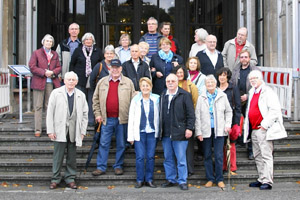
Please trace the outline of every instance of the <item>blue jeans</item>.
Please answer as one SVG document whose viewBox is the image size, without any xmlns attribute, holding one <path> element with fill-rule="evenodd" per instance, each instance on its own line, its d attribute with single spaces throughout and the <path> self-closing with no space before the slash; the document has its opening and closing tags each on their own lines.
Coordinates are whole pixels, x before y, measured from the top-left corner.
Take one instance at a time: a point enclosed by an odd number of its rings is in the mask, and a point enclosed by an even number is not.
<svg viewBox="0 0 300 200">
<path fill-rule="evenodd" d="M 210 138 L 204 138 L 203 140 L 204 160 L 205 169 L 206 173 L 206 177 L 208 181 L 212 181 L 212 182 L 216 181 L 218 183 L 224 180 L 223 175 L 223 155 L 224 137 L 219 137 L 215 138 L 214 129 L 210 129 L 212 133 Z M 215 167 L 215 178 L 214 175 L 214 170 L 212 158 L 212 148 L 214 147 Z"/>
<path fill-rule="evenodd" d="M 119 168 L 123 168 L 124 154 L 125 150 L 124 129 L 125 124 L 119 124 L 119 122 L 118 118 L 107 118 L 107 122 L 105 126 L 104 123 L 101 128 L 101 132 L 100 143 L 98 152 L 97 157 L 97 169 L 101 170 L 102 171 L 106 171 L 109 152 L 111 141 L 111 140 L 113 133 L 115 133 L 116 143 L 116 158 L 115 163 L 113 166 L 114 169 Z"/>
<path fill-rule="evenodd" d="M 135 141 L 134 144 L 136 156 L 136 166 L 137 178 L 137 182 L 144 182 L 144 180 L 147 182 L 152 182 L 153 180 L 154 167 L 155 159 L 155 150 L 156 142 L 155 133 L 149 133 L 141 132 L 140 135 L 140 141 Z M 145 165 L 145 157 L 146 159 L 146 168 Z"/>
<path fill-rule="evenodd" d="M 173 141 L 168 137 L 163 137 L 162 141 L 164 153 L 164 159 L 165 157 L 164 164 L 166 178 L 169 182 L 183 184 L 183 183 L 187 183 L 187 178 L 188 174 L 186 156 L 186 150 L 188 145 L 188 141 Z M 177 169 L 175 163 L 175 158 L 176 156 L 177 164 Z M 176 179 L 177 173 L 178 170 L 178 179 Z"/>
</svg>

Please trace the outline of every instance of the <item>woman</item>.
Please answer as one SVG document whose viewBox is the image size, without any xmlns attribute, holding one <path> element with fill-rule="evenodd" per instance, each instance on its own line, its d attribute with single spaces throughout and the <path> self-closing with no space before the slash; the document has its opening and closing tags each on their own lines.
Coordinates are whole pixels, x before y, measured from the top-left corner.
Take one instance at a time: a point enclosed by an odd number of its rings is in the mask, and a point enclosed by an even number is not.
<svg viewBox="0 0 300 200">
<path fill-rule="evenodd" d="M 159 96 L 151 93 L 152 87 L 152 83 L 150 79 L 146 77 L 140 79 L 139 83 L 141 91 L 133 98 L 131 102 L 129 111 L 128 130 L 128 134 L 127 141 L 133 145 L 134 144 L 136 156 L 136 162 L 137 182 L 134 188 L 139 188 L 143 186 L 145 180 L 145 185 L 156 189 L 156 185 L 153 184 L 153 178 L 155 157 L 155 153 L 156 139 L 159 133 Z M 145 164 L 145 157 L 146 159 L 146 167 Z"/>
<path fill-rule="evenodd" d="M 153 93 L 158 94 L 160 94 L 166 89 L 165 78 L 170 74 L 174 67 L 178 66 L 179 64 L 183 64 L 183 60 L 181 56 L 178 55 L 173 53 L 170 49 L 172 44 L 170 40 L 168 38 L 164 37 L 160 39 L 159 47 L 160 49 L 157 54 L 154 54 L 151 59 L 150 66 L 152 74 L 153 88 Z"/>
<path fill-rule="evenodd" d="M 190 80 L 197 86 L 198 90 L 198 94 L 200 95 L 205 89 L 205 81 L 206 75 L 202 74 L 200 70 L 201 69 L 200 62 L 198 58 L 199 57 L 189 57 L 186 63 L 186 66 L 188 70 L 188 80 Z"/>
<path fill-rule="evenodd" d="M 194 39 L 195 43 L 191 46 L 190 54 L 189 52 L 189 57 L 193 57 L 197 55 L 198 52 L 204 50 L 206 47 L 205 41 L 207 36 L 208 36 L 208 33 L 205 29 L 201 28 L 200 28 L 195 30 L 195 36 L 194 34 L 195 41 Z"/>
<path fill-rule="evenodd" d="M 228 101 L 226 94 L 220 89 L 216 88 L 217 84 L 217 80 L 215 79 L 214 75 L 208 75 L 205 80 L 206 91 L 205 91 L 199 96 L 195 112 L 196 119 L 195 126 L 195 134 L 198 139 L 203 142 L 204 158 L 205 158 L 204 162 L 206 174 L 208 181 L 205 185 L 205 187 L 212 187 L 215 180 L 219 188 L 223 188 L 225 187 L 222 168 L 223 166 L 223 156 L 224 136 L 226 136 L 230 130 L 232 119 L 232 110 Z M 212 148 L 214 148 L 215 167 L 213 167 L 212 156 Z"/>
<path fill-rule="evenodd" d="M 217 71 L 217 75 L 220 85 L 220 89 L 226 94 L 231 107 L 233 111 L 232 126 L 238 126 L 236 130 L 239 130 L 240 119 L 241 113 L 241 105 L 239 88 L 237 87 L 233 87 L 233 85 L 229 82 L 231 78 L 232 74 L 229 68 L 222 68 Z M 230 170 L 231 172 L 235 172 L 237 169 L 236 160 L 236 156 L 235 139 L 236 141 L 238 135 L 235 135 L 235 136 L 234 140 L 232 140 L 234 136 L 230 135 L 230 146 L 231 144 L 230 153 Z M 225 141 L 224 152 L 223 167 L 223 171 L 227 171 L 227 157 L 225 151 L 226 153 L 226 143 Z M 232 132 L 229 134 L 234 134 Z M 231 130 L 233 131 L 234 129 Z"/>
<path fill-rule="evenodd" d="M 171 46 L 171 50 L 172 52 L 177 54 L 180 55 L 181 53 L 178 40 L 176 39 L 171 35 L 170 36 L 171 27 L 171 23 L 169 22 L 162 22 L 159 28 L 159 30 L 162 35 L 170 40 L 172 44 Z"/>
<path fill-rule="evenodd" d="M 35 137 L 40 137 L 42 130 L 42 110 L 44 105 L 46 112 L 47 110 L 49 97 L 54 87 L 56 88 L 60 87 L 60 82 L 57 75 L 61 72 L 61 67 L 57 53 L 50 48 L 54 46 L 54 39 L 52 35 L 46 34 L 43 38 L 41 42 L 43 47 L 33 52 L 29 62 L 29 67 L 32 74 L 32 78 L 31 89 L 33 89 L 33 96 L 35 115 L 34 113 L 35 119 Z"/>
<path fill-rule="evenodd" d="M 173 70 L 173 74 L 174 72 L 178 78 L 178 86 L 182 88 L 186 91 L 190 93 L 191 93 L 192 97 L 193 104 L 195 109 L 196 105 L 198 97 L 198 90 L 195 84 L 193 83 L 189 80 L 187 80 L 188 74 L 188 73 L 185 67 L 181 65 L 179 65 Z M 188 175 L 189 176 L 190 176 L 194 174 L 194 137 L 190 137 L 188 140 L 187 155 Z"/>
<path fill-rule="evenodd" d="M 100 49 L 95 46 L 96 42 L 93 34 L 91 33 L 85 33 L 83 37 L 82 38 L 82 45 L 81 45 L 77 48 L 75 50 L 71 58 L 70 67 L 69 71 L 74 71 L 78 76 L 79 79 L 76 88 L 80 89 L 86 95 L 89 107 L 89 118 L 88 125 L 93 127 L 94 123 L 94 115 L 92 109 L 92 99 L 93 91 L 90 90 L 90 81 L 88 80 L 93 69 L 96 64 L 102 60 L 103 60 L 103 55 L 101 49 Z"/>
<path fill-rule="evenodd" d="M 93 70 L 91 74 L 90 75 L 90 87 L 92 91 L 94 91 L 96 87 L 98 81 L 102 78 L 108 75 L 111 68 L 111 60 L 114 59 L 115 55 L 115 50 L 113 46 L 114 45 L 108 45 L 105 47 L 104 54 L 104 60 L 103 60 L 95 65 Z"/>
<path fill-rule="evenodd" d="M 115 50 L 115 52 L 118 58 L 121 62 L 121 64 L 122 64 L 127 61 L 131 58 L 130 49 L 131 40 L 129 35 L 125 33 L 120 36 L 119 44 L 122 46 L 117 47 Z"/>
<path fill-rule="evenodd" d="M 149 44 L 145 42 L 139 42 L 139 45 L 138 43 L 140 50 L 140 58 L 144 61 L 145 61 L 149 66 L 150 62 L 151 59 L 146 56 L 148 54 L 149 50 Z"/>
</svg>

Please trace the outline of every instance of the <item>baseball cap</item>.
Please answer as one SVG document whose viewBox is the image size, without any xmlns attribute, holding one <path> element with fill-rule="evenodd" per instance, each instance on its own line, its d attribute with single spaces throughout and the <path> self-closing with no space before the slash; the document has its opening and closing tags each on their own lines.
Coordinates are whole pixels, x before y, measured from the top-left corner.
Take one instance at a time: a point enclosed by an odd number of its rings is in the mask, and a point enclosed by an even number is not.
<svg viewBox="0 0 300 200">
<path fill-rule="evenodd" d="M 115 66 L 120 67 L 121 65 L 121 63 L 119 59 L 113 59 L 111 62 L 111 66 Z"/>
</svg>

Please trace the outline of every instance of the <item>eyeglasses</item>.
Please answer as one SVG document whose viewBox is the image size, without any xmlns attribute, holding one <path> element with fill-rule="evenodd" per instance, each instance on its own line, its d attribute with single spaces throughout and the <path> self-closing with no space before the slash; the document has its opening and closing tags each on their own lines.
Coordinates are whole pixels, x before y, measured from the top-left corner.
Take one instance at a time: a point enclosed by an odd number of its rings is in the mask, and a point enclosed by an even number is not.
<svg viewBox="0 0 300 200">
<path fill-rule="evenodd" d="M 173 80 L 166 80 L 167 83 L 175 83 L 177 81 Z"/>
</svg>

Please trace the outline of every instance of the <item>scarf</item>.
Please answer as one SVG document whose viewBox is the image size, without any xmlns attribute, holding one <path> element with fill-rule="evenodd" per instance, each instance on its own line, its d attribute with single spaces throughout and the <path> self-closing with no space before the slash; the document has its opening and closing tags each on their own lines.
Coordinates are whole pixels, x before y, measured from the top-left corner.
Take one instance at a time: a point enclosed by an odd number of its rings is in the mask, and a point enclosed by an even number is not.
<svg viewBox="0 0 300 200">
<path fill-rule="evenodd" d="M 49 67 L 51 60 L 51 59 L 53 56 L 52 52 L 51 54 L 51 49 L 46 49 L 44 46 L 44 53 L 45 53 L 47 58 L 48 66 Z"/>
<path fill-rule="evenodd" d="M 197 77 L 199 73 L 199 71 L 189 71 L 190 76 L 194 75 L 193 78 L 191 78 L 192 83 Z"/>
<path fill-rule="evenodd" d="M 207 91 L 206 93 L 208 98 L 209 106 L 209 112 L 212 120 L 214 118 L 213 115 L 213 109 L 214 101 L 217 95 L 217 89 L 214 90 L 216 91 L 212 94 Z"/>
<path fill-rule="evenodd" d="M 158 53 L 159 57 L 167 63 L 167 62 L 171 62 L 173 57 L 173 52 L 171 51 L 170 50 L 168 54 L 166 54 L 163 50 L 159 50 Z"/>
<path fill-rule="evenodd" d="M 82 50 L 84 55 L 86 59 L 86 77 L 88 77 L 92 71 L 91 64 L 91 58 L 90 58 L 92 54 L 93 50 L 93 47 L 88 47 L 84 45 L 83 44 Z M 89 55 L 87 55 L 87 50 L 89 53 Z"/>
</svg>

